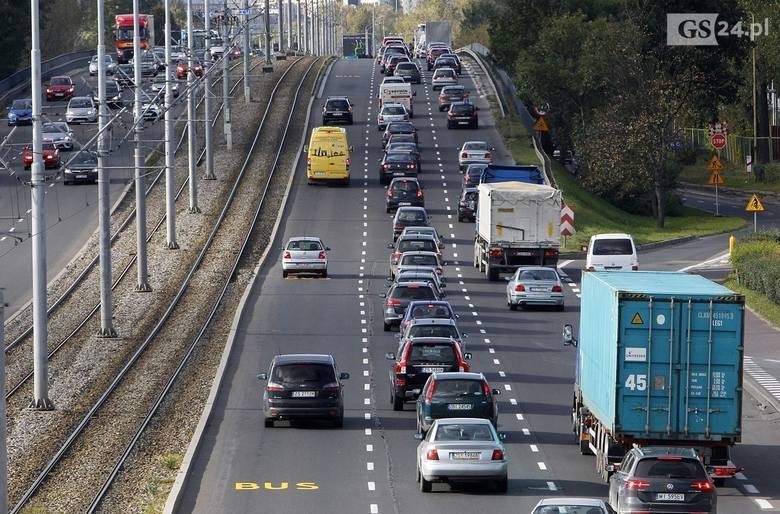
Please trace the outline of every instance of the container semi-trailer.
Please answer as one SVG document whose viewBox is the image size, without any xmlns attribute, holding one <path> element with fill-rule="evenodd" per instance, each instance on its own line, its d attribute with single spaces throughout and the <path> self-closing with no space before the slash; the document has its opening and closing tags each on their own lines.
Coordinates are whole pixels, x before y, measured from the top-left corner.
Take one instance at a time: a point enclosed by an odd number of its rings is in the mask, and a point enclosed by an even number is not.
<svg viewBox="0 0 780 514">
<path fill-rule="evenodd" d="M 574 345 L 578 351 L 572 409 L 573 432 L 581 454 L 595 454 L 597 472 L 606 481 L 631 446 L 668 446 L 692 448 L 698 452 L 710 475 L 718 486 L 741 470 L 731 461 L 730 448 L 742 438 L 742 373 L 744 346 L 744 297 L 703 277 L 679 272 L 609 271 L 584 273 L 581 286 L 581 306 L 578 338 L 574 338 L 571 325 L 564 325 L 564 345 Z"/>
</svg>

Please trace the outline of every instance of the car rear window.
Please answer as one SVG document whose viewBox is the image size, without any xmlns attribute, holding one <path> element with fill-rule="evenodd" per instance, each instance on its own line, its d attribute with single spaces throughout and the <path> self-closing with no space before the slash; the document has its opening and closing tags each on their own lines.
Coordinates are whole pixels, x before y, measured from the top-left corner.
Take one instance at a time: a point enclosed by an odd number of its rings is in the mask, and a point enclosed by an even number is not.
<svg viewBox="0 0 780 514">
<path fill-rule="evenodd" d="M 398 251 L 402 253 L 412 251 L 430 251 L 434 252 L 438 250 L 437 249 L 434 241 L 429 239 L 418 240 L 413 239 L 409 240 L 403 240 L 399 243 L 397 252 Z"/>
<path fill-rule="evenodd" d="M 383 109 L 383 114 L 388 115 L 404 115 L 406 112 L 405 108 L 401 106 L 388 106 Z"/>
<path fill-rule="evenodd" d="M 478 199 L 478 192 L 472 191 L 470 192 L 466 192 L 464 196 L 464 201 L 468 202 L 477 201 Z"/>
<path fill-rule="evenodd" d="M 636 468 L 635 475 L 641 477 L 654 478 L 670 478 L 702 479 L 707 477 L 706 472 L 702 464 L 698 461 L 691 459 L 676 459 L 672 460 L 660 458 L 646 458 L 639 461 Z"/>
<path fill-rule="evenodd" d="M 527 270 L 521 272 L 519 276 L 519 280 L 536 281 L 557 281 L 558 277 L 554 270 Z"/>
<path fill-rule="evenodd" d="M 410 192 L 419 190 L 419 184 L 415 181 L 395 181 L 392 185 L 392 191 L 401 191 Z"/>
<path fill-rule="evenodd" d="M 407 222 L 418 222 L 425 223 L 425 214 L 419 211 L 401 211 L 398 215 L 398 221 Z"/>
<path fill-rule="evenodd" d="M 291 241 L 288 243 L 287 250 L 310 251 L 314 251 L 321 250 L 323 245 L 318 241 Z"/>
<path fill-rule="evenodd" d="M 592 253 L 594 255 L 633 255 L 633 250 L 632 245 L 630 240 L 626 238 L 620 238 L 616 239 L 598 239 L 594 241 Z"/>
<path fill-rule="evenodd" d="M 409 358 L 409 363 L 431 362 L 451 364 L 455 364 L 457 360 L 454 349 L 451 344 L 423 343 L 425 344 L 412 343 Z"/>
<path fill-rule="evenodd" d="M 407 71 L 413 71 L 416 69 L 416 65 L 414 63 L 410 62 L 402 62 L 398 64 L 397 68 L 398 70 Z"/>
<path fill-rule="evenodd" d="M 70 79 L 63 77 L 53 77 L 51 80 L 51 85 L 68 85 L 71 83 Z"/>
<path fill-rule="evenodd" d="M 417 254 L 412 255 L 403 255 L 400 265 L 413 266 L 438 266 L 438 261 L 435 255 Z"/>
<path fill-rule="evenodd" d="M 327 109 L 332 110 L 348 110 L 349 106 L 348 102 L 345 100 L 329 100 Z"/>
<path fill-rule="evenodd" d="M 410 133 L 415 131 L 415 126 L 409 123 L 397 122 L 388 124 L 388 132 L 399 132 Z"/>
<path fill-rule="evenodd" d="M 451 108 L 451 112 L 452 112 L 459 115 L 466 114 L 471 114 L 473 107 L 470 105 L 466 104 L 460 105 L 452 104 Z"/>
<path fill-rule="evenodd" d="M 434 397 L 441 398 L 464 396 L 484 396 L 485 394 L 483 383 L 481 380 L 471 379 L 448 379 L 446 380 L 438 380 L 436 383 L 436 388 L 434 392 Z"/>
<path fill-rule="evenodd" d="M 476 151 L 488 151 L 490 146 L 485 142 L 471 142 L 464 145 L 463 150 Z"/>
<path fill-rule="evenodd" d="M 414 325 L 409 328 L 409 337 L 441 337 L 458 339 L 458 334 L 456 328 L 451 325 Z"/>
<path fill-rule="evenodd" d="M 408 152 L 393 152 L 387 154 L 385 158 L 385 162 L 393 162 L 408 163 L 414 161 L 414 157 Z"/>
<path fill-rule="evenodd" d="M 292 363 L 290 364 L 283 364 L 275 366 L 272 376 L 274 382 L 282 384 L 298 384 L 302 383 L 313 384 L 323 384 L 335 382 L 335 373 L 333 367 L 327 364 L 309 363 Z"/>
<path fill-rule="evenodd" d="M 446 425 L 440 425 L 435 436 L 435 441 L 467 441 L 471 440 L 482 441 L 492 441 L 493 437 L 488 425 L 483 424 L 477 425 L 466 425 L 448 424 Z"/>
<path fill-rule="evenodd" d="M 411 285 L 404 287 L 395 287 L 391 295 L 391 297 L 395 299 L 424 300 L 436 299 L 430 286 Z"/>
<path fill-rule="evenodd" d="M 455 74 L 454 70 L 450 69 L 443 69 L 439 68 L 441 69 L 436 70 L 434 77 L 434 78 L 449 77 L 451 78 L 455 76 Z"/>
</svg>

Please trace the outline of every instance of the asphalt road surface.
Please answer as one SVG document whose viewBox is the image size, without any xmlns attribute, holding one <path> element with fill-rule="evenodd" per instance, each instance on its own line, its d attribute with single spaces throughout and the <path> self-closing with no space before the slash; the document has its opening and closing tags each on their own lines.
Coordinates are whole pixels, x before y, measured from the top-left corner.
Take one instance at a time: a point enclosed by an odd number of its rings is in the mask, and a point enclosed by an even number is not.
<svg viewBox="0 0 780 514">
<path fill-rule="evenodd" d="M 457 222 L 456 210 L 461 177 L 458 172 L 456 148 L 465 140 L 499 141 L 485 101 L 479 97 L 480 129 L 448 131 L 429 85 L 416 86 L 415 122 L 420 134 L 427 208 L 440 232 L 446 236 L 448 299 L 460 315 L 460 328 L 471 335 L 466 343 L 473 354 L 472 370 L 484 372 L 494 388 L 501 388 L 499 430 L 506 433 L 510 461 L 510 492 L 501 495 L 479 487 L 455 488 L 436 483 L 432 494 L 421 494 L 415 482 L 414 406 L 408 404 L 403 412 L 394 412 L 390 403 L 389 361 L 383 355 L 396 349 L 396 334 L 382 331 L 382 298 L 387 274 L 391 223 L 376 174 L 382 146 L 375 124 L 377 88 L 381 78 L 371 61 L 338 60 L 332 69 L 323 94 L 347 94 L 355 105 L 355 125 L 346 127 L 351 144 L 353 180 L 350 188 L 307 186 L 302 159 L 275 247 L 294 235 L 319 235 L 332 250 L 329 255 L 329 278 L 282 278 L 279 250 L 273 251 L 255 284 L 216 403 L 214 415 L 207 428 L 178 512 L 367 513 L 527 513 L 540 498 L 558 495 L 606 496 L 607 489 L 594 472 L 594 457 L 580 456 L 571 434 L 571 404 L 575 350 L 561 346 L 561 325 L 578 322 L 580 262 L 561 263 L 568 278 L 565 311 L 533 310 L 512 312 L 506 307 L 504 282 L 489 282 L 471 266 L 474 224 Z M 322 352 L 334 354 L 341 370 L 352 373 L 346 384 L 345 426 L 342 430 L 315 423 L 278 423 L 275 428 L 264 428 L 261 405 L 262 385 L 254 376 L 267 368 L 274 353 Z M 780 489 L 774 464 L 780 457 L 776 412 L 745 398 L 745 442 L 733 451 L 736 462 L 747 468 L 740 478 L 719 489 L 719 512 L 749 514 L 780 508 Z M 718 256 L 726 249 L 723 236 L 640 254 L 643 269 L 681 269 Z M 322 98 L 313 107 L 311 126 L 318 125 Z M 461 81 L 474 88 L 467 75 Z"/>
</svg>

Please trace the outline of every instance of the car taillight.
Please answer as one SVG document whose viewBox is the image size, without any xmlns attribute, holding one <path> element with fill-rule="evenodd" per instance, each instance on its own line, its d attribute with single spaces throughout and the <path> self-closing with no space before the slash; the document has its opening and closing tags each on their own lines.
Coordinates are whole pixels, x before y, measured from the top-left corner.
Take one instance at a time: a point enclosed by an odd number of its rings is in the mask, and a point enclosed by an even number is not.
<svg viewBox="0 0 780 514">
<path fill-rule="evenodd" d="M 402 253 L 403 252 L 394 252 L 392 258 L 392 259 L 396 261 L 401 258 Z"/>
<path fill-rule="evenodd" d="M 427 452 L 426 456 L 426 460 L 439 460 L 439 458 L 438 453 L 436 449 L 431 449 Z"/>
<path fill-rule="evenodd" d="M 525 291 L 525 287 L 523 284 L 520 284 L 516 285 L 514 290 L 517 292 L 523 292 Z"/>
<path fill-rule="evenodd" d="M 396 374 L 405 374 L 406 372 L 406 367 L 407 363 L 405 359 L 402 361 L 397 363 L 395 367 L 395 370 Z"/>
<path fill-rule="evenodd" d="M 412 163 L 410 164 L 408 164 L 407 167 L 408 169 L 412 169 L 416 168 L 416 164 Z"/>
<path fill-rule="evenodd" d="M 494 449 L 492 453 L 492 455 L 491 460 L 496 461 L 504 460 L 504 454 L 502 450 L 498 449 Z"/>
<path fill-rule="evenodd" d="M 483 382 L 482 385 L 484 394 L 489 397 L 492 393 L 491 389 L 488 383 L 487 382 Z"/>
<path fill-rule="evenodd" d="M 552 287 L 552 292 L 558 292 L 558 293 L 562 292 L 562 288 L 560 285 L 556 285 Z"/>
<path fill-rule="evenodd" d="M 544 254 L 545 257 L 549 257 L 554 258 L 552 257 L 557 257 L 558 253 L 557 250 L 546 250 Z"/>
<path fill-rule="evenodd" d="M 453 113 L 448 111 L 447 116 L 449 117 L 447 118 L 452 118 L 454 116 Z"/>
<path fill-rule="evenodd" d="M 388 169 L 392 166 L 389 164 L 384 164 L 383 167 L 384 169 Z"/>
<path fill-rule="evenodd" d="M 401 230 L 405 227 L 401 224 L 395 224 L 394 227 L 395 230 Z"/>
<path fill-rule="evenodd" d="M 417 197 L 419 198 L 423 198 L 424 194 L 422 190 L 418 190 L 417 193 Z"/>
<path fill-rule="evenodd" d="M 424 400 L 426 404 L 431 404 L 433 395 L 436 389 L 437 383 L 436 381 L 433 381 L 431 386 L 427 392 Z"/>
<path fill-rule="evenodd" d="M 327 255 L 325 251 L 320 251 L 319 254 L 318 258 L 321 259 L 326 259 L 327 257 Z"/>
<path fill-rule="evenodd" d="M 714 472 L 716 476 L 727 476 L 729 477 L 734 475 L 737 471 L 738 470 L 734 467 L 718 467 L 714 469 Z"/>
<path fill-rule="evenodd" d="M 392 198 L 393 194 L 393 191 L 392 190 L 388 190 L 387 193 L 387 198 Z"/>
<path fill-rule="evenodd" d="M 334 383 L 330 383 L 323 385 L 322 390 L 324 392 L 330 393 L 337 392 L 339 391 L 339 387 L 338 383 L 332 382 Z"/>
<path fill-rule="evenodd" d="M 478 116 L 477 111 L 473 111 L 471 115 L 471 117 L 477 118 L 476 117 Z"/>
<path fill-rule="evenodd" d="M 466 152 L 462 152 L 461 154 L 461 158 L 465 158 L 464 159 L 468 157 L 468 154 Z"/>
<path fill-rule="evenodd" d="M 443 269 L 441 267 L 437 267 L 436 269 L 436 273 L 439 275 L 441 275 L 443 273 Z"/>
<path fill-rule="evenodd" d="M 401 306 L 401 301 L 397 299 L 394 299 L 390 298 L 392 299 L 387 299 L 386 304 L 389 308 L 391 306 L 394 307 Z"/>
<path fill-rule="evenodd" d="M 73 92 L 74 90 L 74 86 L 70 86 L 68 90 L 69 92 Z"/>
<path fill-rule="evenodd" d="M 47 88 L 46 91 L 47 93 L 51 93 L 52 91 L 52 89 L 51 88 Z"/>
<path fill-rule="evenodd" d="M 291 259 L 291 253 L 289 251 L 285 251 L 283 255 L 283 259 L 288 260 L 286 259 Z"/>
<path fill-rule="evenodd" d="M 715 488 L 712 482 L 708 480 L 701 480 L 699 481 L 694 481 L 691 485 L 691 489 L 697 490 L 703 492 L 710 492 Z"/>
<path fill-rule="evenodd" d="M 489 251 L 489 256 L 492 257 L 500 257 L 504 254 L 501 248 L 491 248 Z"/>
<path fill-rule="evenodd" d="M 492 157 L 491 152 L 490 154 L 489 152 L 484 154 L 484 158 L 489 159 L 493 158 Z"/>
<path fill-rule="evenodd" d="M 442 101 L 446 100 L 446 95 L 443 95 L 443 94 L 439 96 L 439 100 Z"/>
<path fill-rule="evenodd" d="M 280 384 L 271 382 L 269 382 L 266 387 L 266 391 L 270 391 L 268 392 L 275 391 L 273 392 L 283 391 L 284 387 Z"/>
<path fill-rule="evenodd" d="M 346 160 L 346 167 L 348 171 L 350 167 L 350 161 L 351 163 L 349 156 Z"/>
<path fill-rule="evenodd" d="M 639 265 L 632 265 L 632 269 L 633 271 L 637 271 L 639 269 L 638 266 Z"/>
<path fill-rule="evenodd" d="M 633 490 L 641 490 L 646 488 L 650 486 L 650 483 L 647 481 L 639 479 L 629 479 L 626 483 L 626 489 Z"/>
</svg>

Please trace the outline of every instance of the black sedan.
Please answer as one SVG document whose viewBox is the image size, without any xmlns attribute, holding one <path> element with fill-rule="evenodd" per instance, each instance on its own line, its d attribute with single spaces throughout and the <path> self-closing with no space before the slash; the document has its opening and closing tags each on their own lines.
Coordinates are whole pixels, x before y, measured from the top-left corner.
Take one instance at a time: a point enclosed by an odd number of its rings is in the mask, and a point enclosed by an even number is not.
<svg viewBox="0 0 780 514">
<path fill-rule="evenodd" d="M 447 115 L 447 128 L 450 129 L 460 127 L 465 127 L 473 129 L 478 129 L 478 107 L 470 103 L 460 102 L 453 102 L 450 106 Z"/>
<path fill-rule="evenodd" d="M 388 184 L 393 177 L 416 177 L 418 173 L 416 158 L 410 152 L 391 152 L 385 154 L 379 165 L 379 179 L 381 184 Z"/>
<path fill-rule="evenodd" d="M 385 153 L 398 152 L 405 152 L 410 153 L 414 156 L 416 160 L 418 173 L 421 173 L 421 156 L 417 144 L 412 141 L 405 142 L 403 141 L 396 141 L 396 137 L 399 137 L 400 135 L 393 138 L 393 139 L 385 148 Z"/>
<path fill-rule="evenodd" d="M 382 137 L 382 148 L 386 146 L 391 135 L 398 134 L 409 134 L 413 136 L 416 144 L 417 142 L 417 134 L 416 127 L 410 122 L 392 122 L 387 125 Z"/>
<path fill-rule="evenodd" d="M 424 193 L 421 185 L 416 178 L 396 177 L 391 182 L 387 189 L 386 198 L 386 212 L 391 212 L 401 206 L 414 206 L 425 207 Z"/>
<path fill-rule="evenodd" d="M 81 150 L 69 160 L 63 170 L 63 181 L 66 186 L 75 182 L 92 183 L 97 182 L 98 174 L 98 163 L 97 154 L 94 152 Z"/>
</svg>

